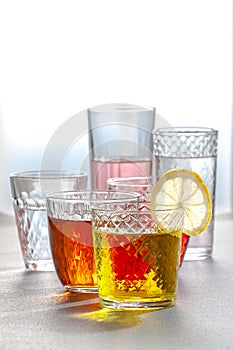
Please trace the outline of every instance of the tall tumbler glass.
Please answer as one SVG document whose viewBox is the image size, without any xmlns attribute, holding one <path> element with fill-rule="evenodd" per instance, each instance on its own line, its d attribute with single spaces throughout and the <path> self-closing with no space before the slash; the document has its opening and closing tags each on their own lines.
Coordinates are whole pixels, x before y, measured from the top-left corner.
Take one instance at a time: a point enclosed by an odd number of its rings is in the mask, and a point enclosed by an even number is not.
<svg viewBox="0 0 233 350">
<path fill-rule="evenodd" d="M 10 174 L 10 180 L 12 196 L 12 200 L 15 213 L 15 218 L 23 257 L 26 270 L 43 271 L 54 271 L 54 266 L 50 248 L 47 223 L 46 196 L 50 191 L 67 190 L 85 190 L 87 186 L 87 180 L 88 176 L 85 172 L 65 171 L 41 171 L 33 171 L 19 172 Z"/>
<path fill-rule="evenodd" d="M 162 128 L 155 130 L 153 134 L 155 155 L 155 165 L 156 179 L 158 179 L 166 172 L 172 169 L 190 169 L 196 172 L 202 177 L 208 188 L 212 199 L 213 215 L 210 224 L 203 234 L 199 236 L 190 238 L 186 254 L 184 260 L 203 260 L 211 256 L 213 251 L 214 231 L 215 194 L 217 158 L 217 153 L 218 131 L 211 128 L 199 127 L 181 127 L 177 128 Z"/>
<path fill-rule="evenodd" d="M 95 107 L 88 110 L 89 139 L 90 147 L 91 177 L 92 189 L 107 189 L 107 179 L 112 177 L 135 176 L 152 176 L 153 146 L 153 138 L 152 131 L 154 127 L 155 117 L 155 110 L 134 105 L 124 104 L 108 104 Z"/>
</svg>

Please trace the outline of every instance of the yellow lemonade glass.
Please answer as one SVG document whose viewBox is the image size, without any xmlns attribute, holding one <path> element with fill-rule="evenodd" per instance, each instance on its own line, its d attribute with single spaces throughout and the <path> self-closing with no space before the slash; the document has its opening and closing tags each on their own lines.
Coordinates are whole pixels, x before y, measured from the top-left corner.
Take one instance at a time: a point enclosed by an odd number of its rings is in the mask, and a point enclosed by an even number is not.
<svg viewBox="0 0 233 350">
<path fill-rule="evenodd" d="M 117 208 L 115 204 L 102 204 L 93 208 L 93 219 L 92 224 L 98 285 L 98 291 L 101 305 L 106 307 L 118 309 L 157 309 L 172 306 L 175 302 L 177 286 L 177 277 L 179 265 L 180 247 L 183 224 L 183 210 L 180 208 L 169 210 L 149 210 L 147 205 L 143 203 L 139 210 L 128 210 L 121 209 L 118 202 Z"/>
</svg>

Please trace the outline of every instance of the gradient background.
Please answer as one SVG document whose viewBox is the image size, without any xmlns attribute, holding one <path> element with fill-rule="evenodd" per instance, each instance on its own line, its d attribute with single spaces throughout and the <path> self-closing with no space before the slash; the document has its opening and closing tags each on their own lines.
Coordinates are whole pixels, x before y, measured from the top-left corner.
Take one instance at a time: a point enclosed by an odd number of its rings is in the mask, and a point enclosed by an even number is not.
<svg viewBox="0 0 233 350">
<path fill-rule="evenodd" d="M 0 211 L 12 214 L 8 176 L 11 171 L 39 169 L 47 148 L 53 138 L 57 136 L 62 126 L 64 133 L 54 150 L 54 156 L 50 162 L 62 157 L 64 168 L 77 169 L 82 166 L 87 152 L 87 122 L 83 111 L 92 106 L 108 103 L 122 102 L 154 107 L 161 118 L 173 126 L 204 126 L 213 127 L 219 130 L 219 149 L 217 183 L 217 196 L 216 213 L 232 212 L 232 0 L 226 0 L 162 0 L 75 1 L 47 0 L 9 0 L 0 2 L 0 184 Z M 58 146 L 66 139 L 66 154 L 62 156 Z M 68 121 L 76 116 L 74 125 Z"/>
</svg>

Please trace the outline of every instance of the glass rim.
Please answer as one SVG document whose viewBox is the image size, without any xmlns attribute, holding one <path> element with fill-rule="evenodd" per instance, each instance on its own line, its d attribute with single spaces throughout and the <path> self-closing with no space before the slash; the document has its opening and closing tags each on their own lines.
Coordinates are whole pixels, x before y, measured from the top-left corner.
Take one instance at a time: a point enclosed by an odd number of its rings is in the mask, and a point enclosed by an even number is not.
<svg viewBox="0 0 233 350">
<path fill-rule="evenodd" d="M 107 203 L 111 202 L 115 203 L 118 202 L 130 202 L 133 200 L 139 200 L 141 197 L 140 193 L 134 192 L 119 191 L 107 190 L 76 190 L 72 191 L 69 190 L 65 191 L 55 191 L 47 193 L 46 198 L 47 201 L 62 202 L 80 203 L 87 202 L 87 201 L 99 203 L 100 201 L 103 202 Z M 122 197 L 116 198 L 103 199 L 93 198 L 72 198 L 72 195 L 85 194 L 118 194 Z"/>
<path fill-rule="evenodd" d="M 10 173 L 9 177 L 11 178 L 40 179 L 50 179 L 57 178 L 55 179 L 64 178 L 76 178 L 74 177 L 83 178 L 87 178 L 88 176 L 87 172 L 79 171 L 58 170 L 30 170 L 28 171 L 22 171 L 14 172 Z"/>
<path fill-rule="evenodd" d="M 98 105 L 87 109 L 88 113 L 99 113 L 103 114 L 108 113 L 121 113 L 134 112 L 138 113 L 145 112 L 153 112 L 155 113 L 156 108 L 154 107 L 146 107 L 138 105 L 133 104 L 121 103 L 112 103 L 108 104 Z"/>
<path fill-rule="evenodd" d="M 126 177 L 114 177 L 107 179 L 107 184 L 110 185 L 119 185 L 124 187 L 129 186 L 135 186 L 139 187 L 144 186 L 151 186 L 152 184 L 153 176 L 130 176 Z M 126 181 L 132 181 L 136 180 L 148 180 L 147 182 L 143 183 L 136 183 L 132 182 L 132 183 Z"/>
<path fill-rule="evenodd" d="M 103 212 L 117 214 L 126 214 L 128 215 L 133 214 L 131 215 L 138 214 L 159 213 L 168 212 L 168 213 L 177 212 L 183 212 L 184 214 L 184 208 L 180 207 L 182 206 L 177 206 L 166 208 L 154 209 L 146 208 L 145 210 L 141 210 L 144 208 L 142 206 L 150 202 L 143 202 L 139 204 L 141 204 L 141 207 L 137 209 L 128 209 L 130 210 L 124 209 L 120 210 L 113 208 L 110 209 L 103 207 L 110 204 L 108 203 L 103 203 L 97 204 L 94 206 L 92 206 L 92 211 L 95 212 Z"/>
<path fill-rule="evenodd" d="M 216 129 L 208 127 L 199 127 L 191 126 L 193 127 L 186 126 L 188 127 L 183 126 L 181 127 L 163 127 L 156 129 L 153 130 L 153 134 L 162 134 L 166 135 L 171 134 L 178 134 L 176 133 L 185 134 L 197 134 L 199 135 L 204 134 L 202 135 L 209 134 L 216 134 L 219 132 Z"/>
</svg>

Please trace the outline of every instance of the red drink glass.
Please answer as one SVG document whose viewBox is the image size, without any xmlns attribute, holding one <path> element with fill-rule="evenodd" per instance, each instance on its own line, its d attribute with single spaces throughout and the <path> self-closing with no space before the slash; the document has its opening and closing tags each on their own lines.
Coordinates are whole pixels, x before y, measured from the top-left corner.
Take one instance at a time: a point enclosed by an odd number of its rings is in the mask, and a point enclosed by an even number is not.
<svg viewBox="0 0 233 350">
<path fill-rule="evenodd" d="M 139 194 L 129 193 L 123 193 L 111 191 L 88 191 L 66 192 L 54 192 L 47 196 L 47 204 L 48 224 L 50 243 L 55 269 L 59 279 L 62 284 L 67 290 L 75 292 L 97 292 L 97 280 L 93 246 L 92 231 L 92 216 L 91 209 L 93 205 L 105 202 L 112 202 L 116 203 L 124 201 L 125 208 L 138 207 L 139 199 Z"/>
</svg>

